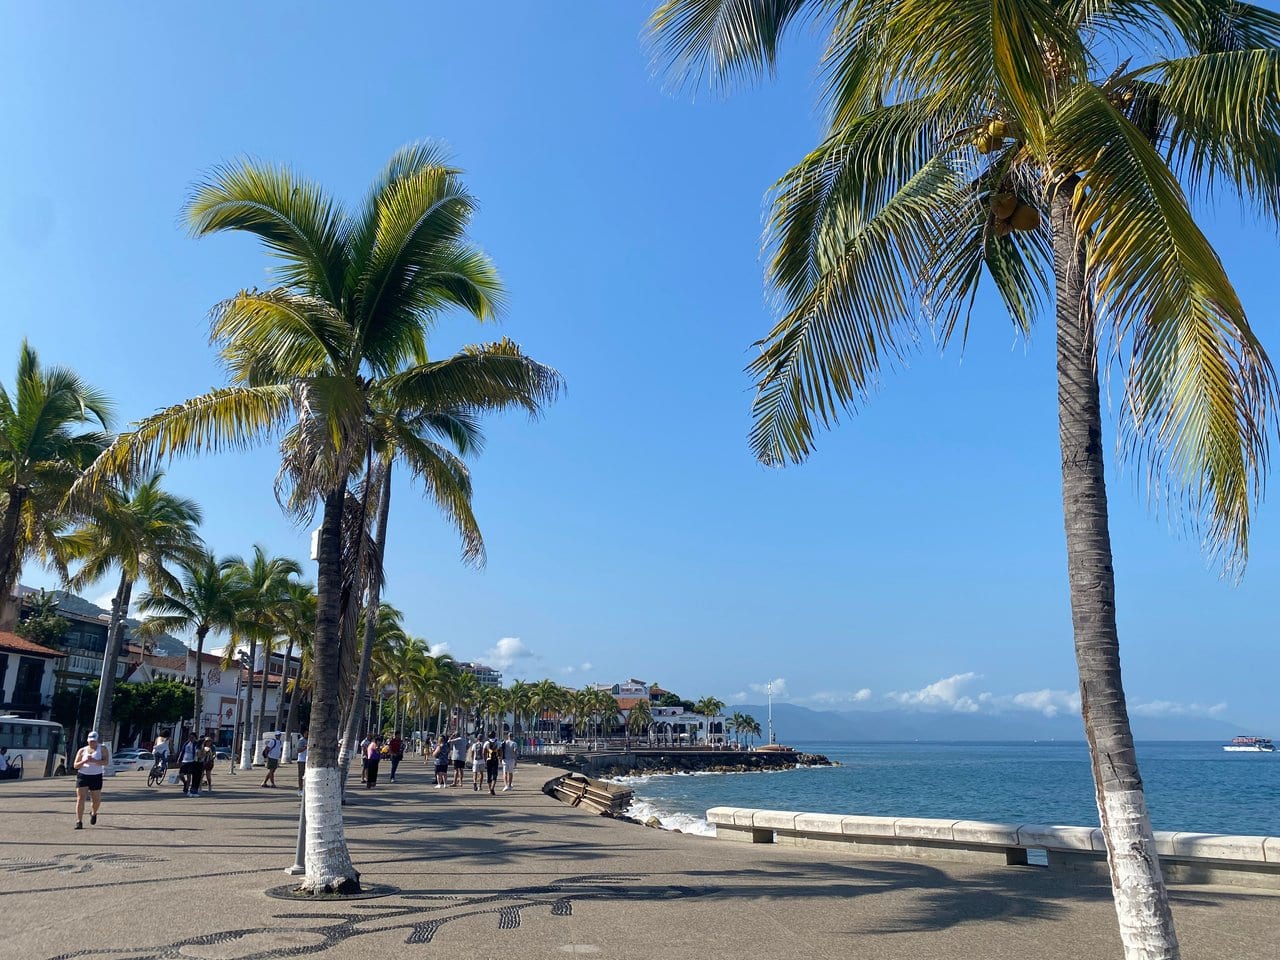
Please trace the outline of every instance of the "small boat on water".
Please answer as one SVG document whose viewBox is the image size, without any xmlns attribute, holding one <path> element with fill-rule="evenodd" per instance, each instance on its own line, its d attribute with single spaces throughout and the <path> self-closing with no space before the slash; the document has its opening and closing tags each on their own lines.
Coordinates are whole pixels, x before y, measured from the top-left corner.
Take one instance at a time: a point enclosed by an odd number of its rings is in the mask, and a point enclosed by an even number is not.
<svg viewBox="0 0 1280 960">
<path fill-rule="evenodd" d="M 1223 750 L 1229 752 L 1275 752 L 1275 746 L 1270 738 L 1247 736 L 1236 736 L 1230 743 L 1223 746 Z"/>
</svg>

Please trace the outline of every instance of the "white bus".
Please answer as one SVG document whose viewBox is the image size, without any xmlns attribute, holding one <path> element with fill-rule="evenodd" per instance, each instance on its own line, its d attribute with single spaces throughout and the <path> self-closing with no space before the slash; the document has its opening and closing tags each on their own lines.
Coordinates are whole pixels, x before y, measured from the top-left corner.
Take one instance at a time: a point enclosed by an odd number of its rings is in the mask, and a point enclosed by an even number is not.
<svg viewBox="0 0 1280 960">
<path fill-rule="evenodd" d="M 10 714 L 0 714 L 0 747 L 7 748 L 5 756 L 7 771 L 0 774 L 0 780 L 17 777 L 30 778 L 65 774 L 68 767 L 66 752 L 67 740 L 63 727 L 55 722 L 25 718 Z"/>
</svg>

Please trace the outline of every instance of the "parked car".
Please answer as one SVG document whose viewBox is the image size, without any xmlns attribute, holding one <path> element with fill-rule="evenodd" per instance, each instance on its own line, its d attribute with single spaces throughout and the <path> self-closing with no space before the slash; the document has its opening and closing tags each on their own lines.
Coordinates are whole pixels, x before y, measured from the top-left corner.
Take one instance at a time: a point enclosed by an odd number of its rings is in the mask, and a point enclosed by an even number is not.
<svg viewBox="0 0 1280 960">
<path fill-rule="evenodd" d="M 131 748 L 122 750 L 111 758 L 110 765 L 113 772 L 118 772 L 128 770 L 148 770 L 153 766 L 154 760 L 153 754 L 149 751 Z"/>
<path fill-rule="evenodd" d="M 231 761 L 231 755 L 228 750 L 219 748 L 215 752 L 215 757 L 216 761 Z"/>
</svg>

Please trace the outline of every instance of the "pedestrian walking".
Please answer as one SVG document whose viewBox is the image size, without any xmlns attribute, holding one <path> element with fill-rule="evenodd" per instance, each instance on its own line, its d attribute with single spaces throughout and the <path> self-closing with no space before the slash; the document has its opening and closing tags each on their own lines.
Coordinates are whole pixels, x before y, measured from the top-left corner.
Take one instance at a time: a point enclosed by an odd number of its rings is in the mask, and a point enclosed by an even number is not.
<svg viewBox="0 0 1280 960">
<path fill-rule="evenodd" d="M 179 752 L 179 771 L 183 788 L 183 796 L 199 796 L 199 789 L 203 772 L 203 767 L 197 763 L 198 749 L 197 736 L 194 731 L 189 733 Z"/>
<path fill-rule="evenodd" d="M 367 784 L 368 756 L 369 747 L 373 740 L 372 735 L 366 734 L 361 740 L 358 748 L 361 760 L 361 782 Z"/>
<path fill-rule="evenodd" d="M 368 743 L 366 750 L 366 758 L 365 779 L 366 789 L 371 789 L 376 786 L 381 746 L 381 736 L 379 735 Z"/>
<path fill-rule="evenodd" d="M 110 758 L 110 751 L 105 746 L 101 745 L 96 730 L 88 734 L 85 746 L 79 748 L 73 762 L 73 766 L 77 773 L 76 788 L 76 817 L 75 830 L 83 829 L 83 815 L 86 798 L 91 801 L 90 824 L 96 824 L 100 807 L 103 775 Z"/>
<path fill-rule="evenodd" d="M 266 787 L 276 788 L 275 776 L 278 768 L 283 749 L 283 744 L 280 738 L 274 733 L 270 735 L 264 747 L 263 753 L 267 771 L 261 786 Z"/>
<path fill-rule="evenodd" d="M 479 791 L 484 775 L 484 740 L 478 738 L 469 745 L 466 759 L 470 763 L 473 781 L 473 791 Z"/>
<path fill-rule="evenodd" d="M 307 737 L 308 731 L 304 729 L 301 734 L 298 745 L 297 762 L 297 772 L 298 790 L 299 796 L 304 796 L 304 781 L 308 750 L 308 742 Z"/>
<path fill-rule="evenodd" d="M 206 737 L 198 750 L 197 758 L 203 778 L 203 783 L 198 777 L 197 788 L 204 786 L 208 792 L 212 792 L 212 783 L 211 776 L 216 760 L 216 751 L 211 737 Z"/>
<path fill-rule="evenodd" d="M 467 749 L 467 737 L 459 731 L 450 742 L 450 757 L 453 769 L 453 779 L 452 786 L 458 787 L 462 785 L 463 774 Z"/>
<path fill-rule="evenodd" d="M 435 788 L 442 788 L 447 786 L 448 761 L 449 751 L 448 741 L 445 735 L 441 734 L 432 754 L 435 784 Z"/>
<path fill-rule="evenodd" d="M 403 758 L 404 750 L 404 741 L 401 739 L 399 731 L 395 731 L 390 739 L 388 743 L 388 754 L 390 762 L 390 767 L 389 782 L 395 782 L 397 769 Z"/>
<path fill-rule="evenodd" d="M 495 794 L 495 785 L 498 778 L 501 752 L 501 747 L 494 732 L 490 731 L 484 747 L 484 755 L 487 784 L 491 795 Z"/>
<path fill-rule="evenodd" d="M 504 783 L 503 792 L 507 792 L 513 789 L 513 777 L 518 751 L 518 746 L 512 735 L 508 733 L 501 745 L 501 760 Z"/>
</svg>

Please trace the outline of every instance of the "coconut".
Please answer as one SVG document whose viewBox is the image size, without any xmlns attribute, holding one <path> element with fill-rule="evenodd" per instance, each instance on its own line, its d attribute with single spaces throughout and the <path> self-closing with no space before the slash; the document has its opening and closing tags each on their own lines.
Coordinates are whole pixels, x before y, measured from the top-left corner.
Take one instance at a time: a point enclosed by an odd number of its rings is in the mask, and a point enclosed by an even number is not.
<svg viewBox="0 0 1280 960">
<path fill-rule="evenodd" d="M 1012 232 L 1013 228 L 1009 221 L 1005 220 L 997 220 L 994 229 L 997 237 L 1006 237 Z"/>
<path fill-rule="evenodd" d="M 992 194 L 991 210 L 996 219 L 1005 220 L 1010 218 L 1018 204 L 1016 196 L 1011 193 Z"/>
<path fill-rule="evenodd" d="M 977 137 L 975 144 L 979 152 L 983 154 L 989 154 L 994 148 L 994 139 L 984 132 Z"/>
<path fill-rule="evenodd" d="M 1002 120 L 997 119 L 990 122 L 987 128 L 988 135 L 997 139 L 1005 137 L 1008 133 L 1008 124 Z"/>
<path fill-rule="evenodd" d="M 1030 231 L 1036 229 L 1040 224 L 1040 214 L 1036 208 L 1019 204 L 1014 211 L 1010 218 L 1012 228 L 1021 231 Z"/>
</svg>

